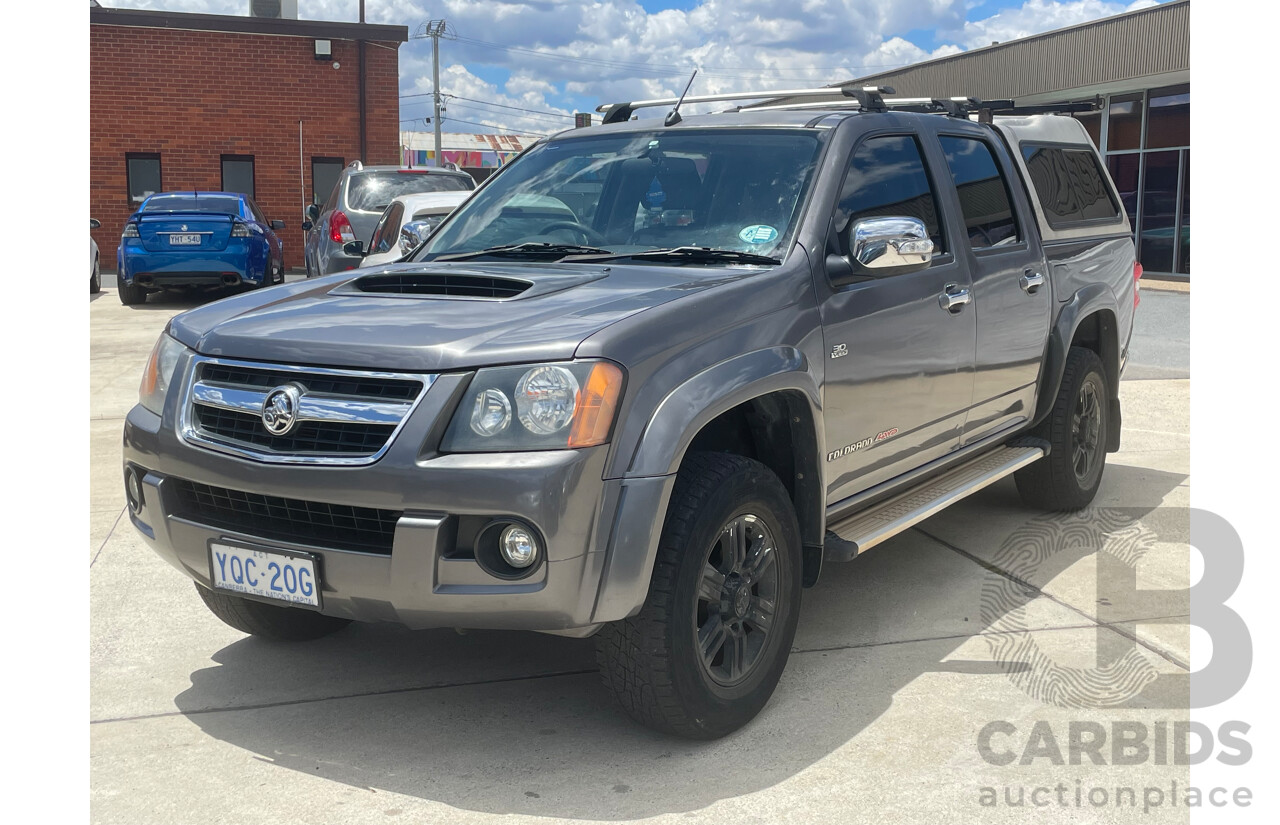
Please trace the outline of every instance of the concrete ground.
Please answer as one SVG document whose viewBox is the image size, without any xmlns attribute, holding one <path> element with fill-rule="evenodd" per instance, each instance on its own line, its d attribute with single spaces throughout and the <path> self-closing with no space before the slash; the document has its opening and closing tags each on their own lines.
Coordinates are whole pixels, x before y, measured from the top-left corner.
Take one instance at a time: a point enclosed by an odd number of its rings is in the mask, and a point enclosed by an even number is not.
<svg viewBox="0 0 1280 825">
<path fill-rule="evenodd" d="M 613 710 L 596 674 L 591 641 L 499 632 L 408 631 L 392 626 L 356 626 L 310 645 L 275 645 L 245 637 L 208 615 L 189 582 L 148 550 L 122 513 L 119 434 L 147 353 L 168 318 L 192 303 L 152 298 L 145 307 L 123 308 L 110 288 L 91 302 L 91 817 L 101 823 L 475 823 L 544 821 L 990 823 L 1045 819 L 1064 822 L 1187 822 L 1188 808 L 1167 805 L 1172 782 L 1185 789 L 1189 771 L 1151 753 L 1137 765 L 1116 765 L 1114 723 L 1139 723 L 1148 734 L 1187 718 L 1188 614 L 1188 525 L 1190 445 L 1186 326 L 1188 295 L 1146 293 L 1123 398 L 1125 416 L 1124 450 L 1112 455 L 1097 502 L 1083 518 L 1046 519 L 1020 505 L 1011 480 L 999 483 L 845 565 L 827 567 L 819 586 L 806 592 L 795 648 L 776 694 L 755 723 L 716 743 L 688 743 L 652 734 Z M 983 760 L 978 739 L 996 722 L 988 753 L 1025 757 L 1004 767 Z M 1100 732 L 1109 738 L 1096 754 L 1069 754 L 1069 743 Z M 1144 788 L 1159 788 L 1163 805 L 1143 814 Z"/>
</svg>

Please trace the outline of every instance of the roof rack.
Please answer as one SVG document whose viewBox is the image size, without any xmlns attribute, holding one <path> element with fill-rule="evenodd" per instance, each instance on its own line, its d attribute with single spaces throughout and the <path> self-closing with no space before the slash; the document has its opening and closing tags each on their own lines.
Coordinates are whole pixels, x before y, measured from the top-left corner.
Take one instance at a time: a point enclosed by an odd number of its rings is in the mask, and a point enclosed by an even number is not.
<svg viewBox="0 0 1280 825">
<path fill-rule="evenodd" d="M 825 100 L 730 108 L 728 112 L 819 109 L 850 109 L 869 112 L 901 111 L 945 114 L 952 117 L 967 119 L 976 112 L 982 122 L 989 122 L 993 115 L 1021 115 L 1093 111 L 1101 108 L 1101 98 L 1080 102 L 1032 106 L 1016 106 L 1012 99 L 986 100 L 970 97 L 930 98 L 885 98 L 895 93 L 893 87 L 881 86 L 852 87 L 740 92 L 684 97 L 684 104 L 775 98 L 828 98 L 837 93 L 842 94 L 845 100 Z M 620 123 L 630 119 L 636 109 L 668 106 L 678 103 L 677 97 L 599 105 L 596 112 L 603 112 L 602 124 Z"/>
</svg>

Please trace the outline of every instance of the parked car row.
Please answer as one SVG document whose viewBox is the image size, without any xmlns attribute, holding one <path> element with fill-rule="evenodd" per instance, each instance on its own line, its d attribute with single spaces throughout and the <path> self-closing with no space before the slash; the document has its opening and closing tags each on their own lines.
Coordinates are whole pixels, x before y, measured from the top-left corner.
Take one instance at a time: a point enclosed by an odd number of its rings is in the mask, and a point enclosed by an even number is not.
<svg viewBox="0 0 1280 825">
<path fill-rule="evenodd" d="M 284 281 L 283 243 L 276 232 L 285 228 L 284 220 L 268 220 L 251 197 L 236 192 L 163 192 L 146 197 L 124 225 L 117 254 L 117 288 L 123 305 L 142 304 L 149 293 L 164 290 L 221 289 L 253 289 Z M 343 172 L 324 206 L 312 204 L 302 227 L 307 233 L 304 252 L 308 277 L 396 261 L 420 244 L 435 227 L 476 188 L 473 177 L 461 171 L 440 169 L 406 169 L 390 166 L 366 166 L 355 160 Z M 100 291 L 99 249 L 91 236 L 91 294 Z M 101 222 L 91 219 L 91 229 L 100 228 Z"/>
</svg>

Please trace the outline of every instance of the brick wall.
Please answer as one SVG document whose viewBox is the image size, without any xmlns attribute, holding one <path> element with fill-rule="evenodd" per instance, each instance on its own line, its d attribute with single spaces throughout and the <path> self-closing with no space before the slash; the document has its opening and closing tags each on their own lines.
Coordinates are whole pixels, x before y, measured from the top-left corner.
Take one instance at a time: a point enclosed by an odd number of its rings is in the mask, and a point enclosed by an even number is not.
<svg viewBox="0 0 1280 825">
<path fill-rule="evenodd" d="M 268 219 L 284 219 L 287 228 L 278 232 L 284 244 L 286 267 L 303 267 L 302 197 L 312 194 L 311 157 L 337 157 L 349 162 L 359 158 L 358 45 L 352 40 L 332 40 L 333 60 L 316 61 L 311 37 L 193 31 L 91 24 L 90 90 L 91 94 L 91 215 L 104 225 L 93 233 L 101 251 L 104 270 L 113 271 L 121 227 L 136 207 L 127 194 L 126 152 L 160 153 L 164 190 L 220 190 L 222 154 L 255 156 L 255 199 Z M 366 44 L 367 164 L 400 163 L 398 120 L 398 43 Z M 299 166 L 299 119 L 303 127 L 301 178 Z"/>
</svg>

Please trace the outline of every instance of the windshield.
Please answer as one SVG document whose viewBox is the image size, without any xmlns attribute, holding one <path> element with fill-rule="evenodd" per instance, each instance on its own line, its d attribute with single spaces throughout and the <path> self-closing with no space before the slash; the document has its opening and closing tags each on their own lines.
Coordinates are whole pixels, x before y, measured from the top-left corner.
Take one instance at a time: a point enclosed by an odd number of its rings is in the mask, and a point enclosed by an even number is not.
<svg viewBox="0 0 1280 825">
<path fill-rule="evenodd" d="M 240 216 L 240 201 L 238 197 L 197 195 L 160 195 L 149 198 L 142 207 L 141 212 L 200 212 Z"/>
<path fill-rule="evenodd" d="M 417 261 L 523 244 L 550 244 L 572 255 L 571 245 L 589 246 L 591 251 L 629 255 L 657 249 L 703 247 L 777 258 L 784 258 L 813 174 L 820 146 L 818 132 L 794 130 L 678 130 L 564 139 L 535 147 L 458 209 L 415 257 Z M 702 264 L 730 262 L 702 257 L 695 260 Z M 650 262 L 669 260 L 651 255 Z"/>
<path fill-rule="evenodd" d="M 405 171 L 387 171 L 355 174 L 350 178 L 347 199 L 348 207 L 355 210 L 381 212 L 398 196 L 418 193 L 452 191 L 466 191 L 475 188 L 469 176 Z"/>
</svg>

